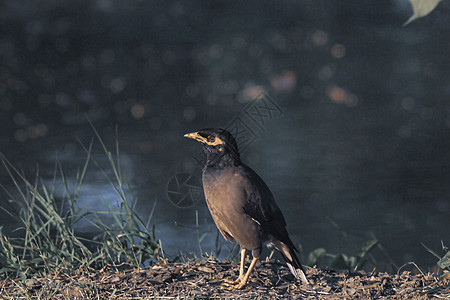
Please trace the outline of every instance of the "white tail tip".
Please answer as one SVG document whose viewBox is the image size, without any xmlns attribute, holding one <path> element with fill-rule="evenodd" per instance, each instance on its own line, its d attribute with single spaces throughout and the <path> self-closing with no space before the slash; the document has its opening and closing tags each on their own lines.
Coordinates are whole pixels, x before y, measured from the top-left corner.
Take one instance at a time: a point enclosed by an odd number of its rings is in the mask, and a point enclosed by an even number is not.
<svg viewBox="0 0 450 300">
<path fill-rule="evenodd" d="M 309 283 L 307 279 L 305 274 L 304 273 L 301 269 L 295 269 L 290 263 L 286 263 L 290 270 L 293 275 L 298 279 L 300 279 L 303 283 L 307 284 Z"/>
</svg>

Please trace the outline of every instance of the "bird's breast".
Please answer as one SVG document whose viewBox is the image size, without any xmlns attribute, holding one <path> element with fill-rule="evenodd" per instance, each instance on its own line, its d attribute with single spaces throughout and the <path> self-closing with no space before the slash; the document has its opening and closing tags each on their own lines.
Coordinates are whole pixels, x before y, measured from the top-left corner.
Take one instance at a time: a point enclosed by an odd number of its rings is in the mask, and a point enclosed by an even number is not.
<svg viewBox="0 0 450 300">
<path fill-rule="evenodd" d="M 203 175 L 203 184 L 205 195 L 208 205 L 214 206 L 217 209 L 225 209 L 230 210 L 237 209 L 238 207 L 242 208 L 246 200 L 243 185 L 243 180 L 242 176 L 230 168 L 228 169 L 217 171 L 210 171 L 206 170 Z"/>
<path fill-rule="evenodd" d="M 247 195 L 245 191 L 245 187 L 247 179 L 234 168 L 217 171 L 209 171 L 206 169 L 203 175 L 203 183 L 206 201 L 212 216 L 218 228 L 226 238 L 232 237 L 242 246 L 247 249 L 253 249 L 259 247 L 260 243 L 259 232 L 259 225 L 246 214 L 243 208 L 247 200 Z"/>
</svg>

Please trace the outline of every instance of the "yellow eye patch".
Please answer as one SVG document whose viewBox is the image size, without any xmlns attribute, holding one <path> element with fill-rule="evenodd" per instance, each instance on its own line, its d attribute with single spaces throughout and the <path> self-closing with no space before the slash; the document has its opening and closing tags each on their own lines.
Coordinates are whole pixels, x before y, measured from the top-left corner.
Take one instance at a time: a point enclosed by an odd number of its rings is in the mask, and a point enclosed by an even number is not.
<svg viewBox="0 0 450 300">
<path fill-rule="evenodd" d="M 219 137 L 211 136 L 209 136 L 206 141 L 206 144 L 212 146 L 214 146 L 223 145 L 224 143 Z"/>
</svg>

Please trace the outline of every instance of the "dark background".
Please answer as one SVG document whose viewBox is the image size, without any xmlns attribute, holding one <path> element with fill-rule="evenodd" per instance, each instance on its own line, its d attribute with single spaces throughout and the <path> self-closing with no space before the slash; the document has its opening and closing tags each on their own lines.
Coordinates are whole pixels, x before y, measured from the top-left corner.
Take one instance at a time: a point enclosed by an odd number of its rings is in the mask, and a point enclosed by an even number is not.
<svg viewBox="0 0 450 300">
<path fill-rule="evenodd" d="M 245 129 L 243 159 L 265 179 L 286 217 L 289 231 L 296 245 L 301 244 L 304 255 L 322 246 L 332 253 L 356 254 L 356 250 L 366 239 L 378 238 L 387 253 L 399 266 L 413 260 L 426 269 L 434 265 L 437 260 L 421 246 L 420 241 L 438 251 L 441 240 L 449 244 L 450 114 L 449 3 L 445 0 L 429 15 L 402 28 L 412 11 L 407 1 L 317 1 L 118 1 L 99 0 L 91 1 L 0 1 L 0 151 L 16 166 L 31 178 L 39 171 L 39 177 L 49 186 L 53 181 L 55 159 L 60 159 L 72 186 L 77 172 L 87 156 L 80 143 L 87 145 L 96 136 L 87 119 L 91 121 L 108 147 L 114 150 L 116 139 L 120 145 L 121 166 L 131 185 L 130 193 L 138 199 L 138 208 L 145 220 L 156 200 L 155 222 L 158 237 L 170 257 L 180 252 L 199 256 L 195 226 L 197 210 L 201 233 L 216 232 L 204 202 L 190 195 L 195 203 L 174 205 L 169 192 L 174 189 L 173 180 L 193 173 L 194 188 L 184 187 L 180 193 L 197 192 L 200 170 L 195 164 L 202 147 L 183 138 L 183 134 L 206 127 L 237 127 Z M 81 205 L 97 210 L 105 209 L 104 198 L 113 203 L 120 201 L 99 170 L 93 166 L 83 187 Z M 106 156 L 96 139 L 93 155 L 111 175 Z M 202 243 L 204 252 L 214 251 L 214 237 L 207 236 Z M 12 189 L 12 184 L 5 170 L 0 170 L 1 185 Z M 64 197 L 62 181 L 56 177 L 55 196 Z M 386 255 L 378 253 L 379 269 L 388 262 Z M 1 223 L 7 230 L 15 228 L 4 215 Z M 80 223 L 79 230 L 90 231 L 89 223 Z M 252 115 L 259 104 L 263 118 Z M 225 249 L 233 246 L 220 240 Z M 263 109 L 268 102 L 274 110 Z"/>
</svg>

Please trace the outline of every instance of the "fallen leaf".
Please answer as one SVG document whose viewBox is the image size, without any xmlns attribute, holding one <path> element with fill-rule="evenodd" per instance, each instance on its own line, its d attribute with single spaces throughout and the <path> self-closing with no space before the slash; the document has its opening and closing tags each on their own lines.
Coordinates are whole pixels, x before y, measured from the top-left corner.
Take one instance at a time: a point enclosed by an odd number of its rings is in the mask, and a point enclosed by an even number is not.
<svg viewBox="0 0 450 300">
<path fill-rule="evenodd" d="M 216 272 L 212 269 L 208 267 L 202 266 L 201 266 L 197 268 L 199 269 L 198 270 L 202 271 L 203 272 L 210 273 L 214 273 Z"/>
<path fill-rule="evenodd" d="M 422 17 L 425 16 L 431 12 L 438 4 L 441 0 L 409 0 L 411 3 L 413 10 L 413 14 L 403 26 L 405 26 L 414 20 Z"/>
</svg>

